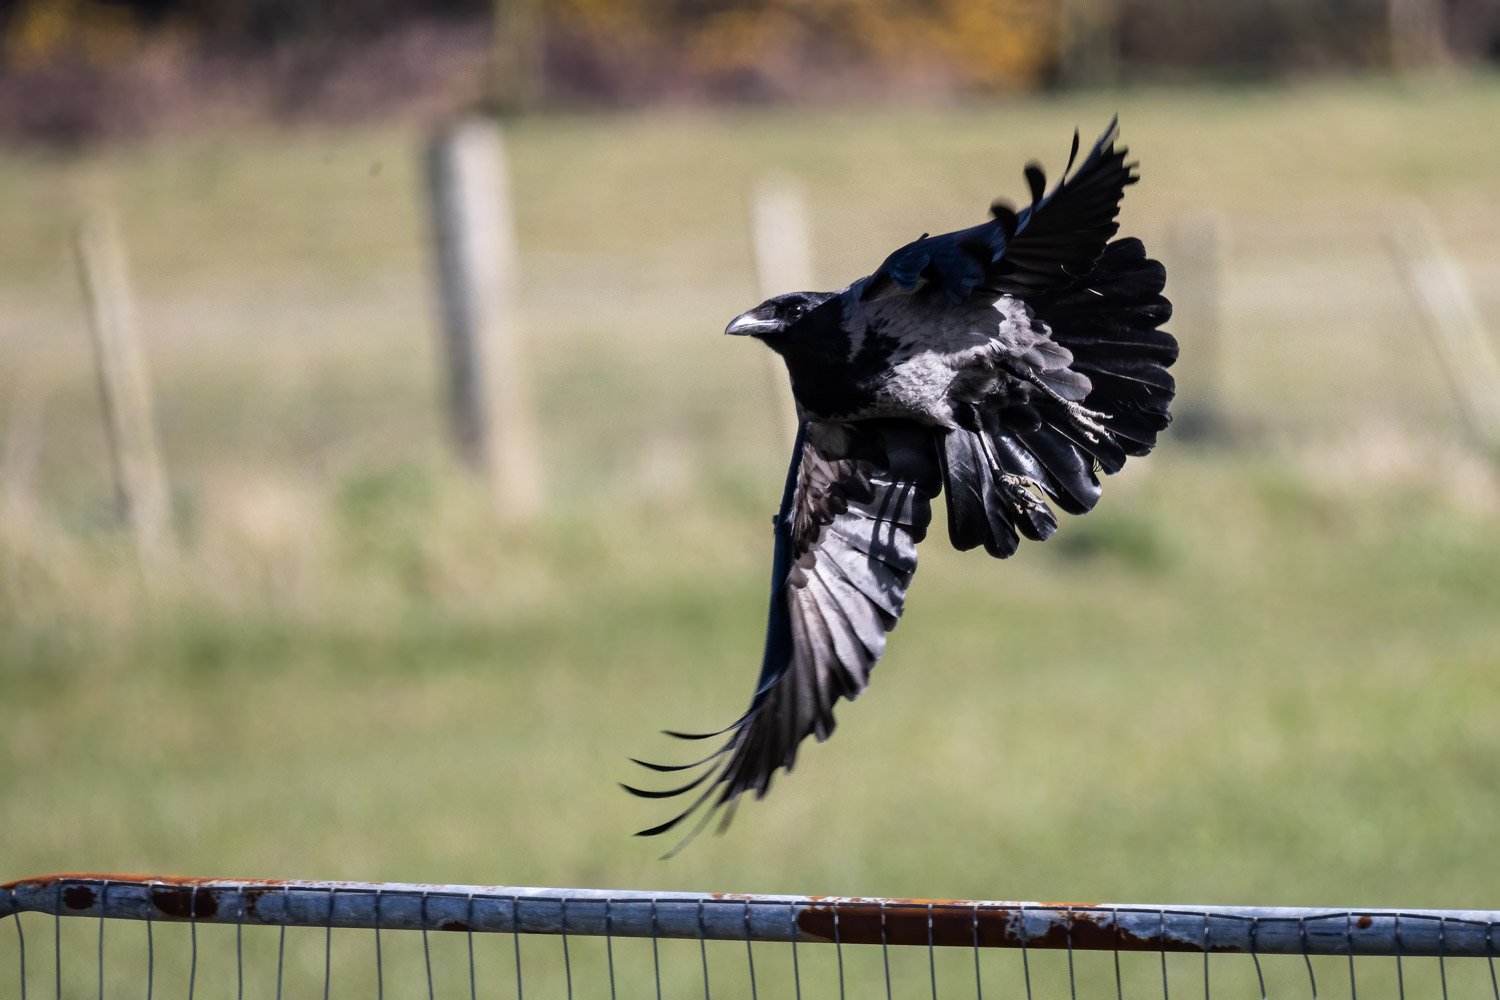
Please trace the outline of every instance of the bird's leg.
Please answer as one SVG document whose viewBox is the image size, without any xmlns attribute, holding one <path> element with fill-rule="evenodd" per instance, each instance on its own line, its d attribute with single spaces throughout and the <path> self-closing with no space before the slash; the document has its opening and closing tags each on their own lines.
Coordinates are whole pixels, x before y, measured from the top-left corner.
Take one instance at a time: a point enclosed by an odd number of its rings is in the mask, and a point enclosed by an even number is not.
<svg viewBox="0 0 1500 1000">
<path fill-rule="evenodd" d="M 978 405 L 971 403 L 969 406 L 971 422 L 979 439 L 992 475 L 998 477 L 1003 475 L 998 459 Z"/>
<path fill-rule="evenodd" d="M 1046 397 L 1064 409 L 1073 424 L 1093 443 L 1097 443 L 1099 436 L 1109 437 L 1109 430 L 1099 421 L 1110 418 L 1110 414 L 1090 409 L 1077 402 L 1066 399 L 1049 386 L 1035 373 L 1028 370 L 1024 374 L 1026 380 L 1041 390 Z"/>
<path fill-rule="evenodd" d="M 976 426 L 981 428 L 978 436 L 994 479 L 1000 486 L 1002 491 L 1016 506 L 1034 510 L 1038 508 L 1046 509 L 1045 504 L 1041 498 L 1041 487 L 1032 477 L 1024 475 L 1007 472 L 1002 469 L 989 434 L 983 430 L 983 425 L 977 406 L 972 408 Z"/>
<path fill-rule="evenodd" d="M 1032 477 L 1018 474 L 1006 473 L 1000 473 L 999 478 L 1002 483 L 1015 489 L 1030 492 L 1040 490 L 1040 486 Z"/>
<path fill-rule="evenodd" d="M 1002 494 L 1006 496 L 1019 512 L 1044 512 L 1050 517 L 1050 511 L 1041 495 L 1041 487 L 1035 480 L 1028 476 L 1005 473 L 1001 473 L 998 478 Z"/>
</svg>

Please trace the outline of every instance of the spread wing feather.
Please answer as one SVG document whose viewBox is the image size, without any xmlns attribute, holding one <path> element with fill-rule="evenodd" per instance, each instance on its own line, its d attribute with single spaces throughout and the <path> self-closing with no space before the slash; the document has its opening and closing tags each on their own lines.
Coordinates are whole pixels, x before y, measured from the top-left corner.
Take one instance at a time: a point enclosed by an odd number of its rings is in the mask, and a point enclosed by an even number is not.
<svg viewBox="0 0 1500 1000">
<path fill-rule="evenodd" d="M 900 614 L 916 565 L 916 544 L 925 536 L 940 478 L 932 431 L 909 422 L 875 420 L 856 423 L 806 422 L 798 434 L 777 524 L 766 646 L 761 671 L 748 712 L 726 730 L 727 740 L 717 752 L 693 765 L 643 765 L 660 773 L 704 769 L 688 782 L 664 790 L 626 789 L 645 798 L 664 798 L 699 791 L 688 807 L 668 821 L 639 833 L 651 836 L 674 829 L 700 810 L 704 815 L 688 835 L 690 840 L 718 810 L 748 792 L 764 797 L 777 770 L 792 769 L 801 743 L 810 736 L 822 741 L 834 731 L 834 703 L 862 692 Z"/>
<path fill-rule="evenodd" d="M 1118 473 L 1129 456 L 1147 454 L 1168 422 L 1175 384 L 1167 370 L 1177 357 L 1177 341 L 1160 327 L 1170 318 L 1171 305 L 1162 295 L 1166 273 L 1136 239 L 1113 240 L 1123 189 L 1137 179 L 1112 122 L 1074 171 L 1078 134 L 1061 182 L 1047 193 L 1042 169 L 1033 163 L 1024 171 L 1032 202 L 1018 213 L 996 203 L 991 221 L 971 229 L 917 240 L 892 254 L 858 292 L 864 300 L 900 293 L 948 303 L 1013 301 L 1030 328 L 996 355 L 996 371 L 973 378 L 957 395 L 969 405 L 940 446 L 950 539 L 959 550 L 981 546 L 1000 559 L 1016 552 L 1021 538 L 1047 539 L 1057 526 L 1048 502 L 1073 515 L 1090 511 L 1102 494 L 1098 475 Z"/>
<path fill-rule="evenodd" d="M 918 239 L 891 254 L 865 284 L 862 294 L 866 299 L 893 290 L 945 295 L 953 303 L 963 303 L 978 295 L 1030 295 L 1067 286 L 1087 273 L 1118 229 L 1116 218 L 1124 188 L 1137 180 L 1133 165 L 1125 162 L 1128 149 L 1114 146 L 1118 127 L 1113 119 L 1074 173 L 1070 174 L 1078 149 L 1078 133 L 1061 182 L 1049 193 L 1044 193 L 1045 177 L 1039 165 L 1029 165 L 1025 171 L 1033 202 L 1018 212 L 996 202 L 991 221 L 965 230 Z"/>
</svg>

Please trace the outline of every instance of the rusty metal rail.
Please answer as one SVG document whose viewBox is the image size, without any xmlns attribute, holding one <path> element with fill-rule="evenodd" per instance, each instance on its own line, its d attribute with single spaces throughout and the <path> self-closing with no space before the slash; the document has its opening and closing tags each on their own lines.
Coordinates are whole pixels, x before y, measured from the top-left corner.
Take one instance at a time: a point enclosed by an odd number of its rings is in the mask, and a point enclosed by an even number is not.
<svg viewBox="0 0 1500 1000">
<path fill-rule="evenodd" d="M 1373 956 L 1493 957 L 1500 953 L 1500 911 L 1125 905 L 724 894 L 376 883 L 213 879 L 133 875 L 59 874 L 26 879 L 0 886 L 0 918 L 24 912 L 83 917 L 268 926 L 583 935 L 642 938 L 1073 950 Z"/>
</svg>

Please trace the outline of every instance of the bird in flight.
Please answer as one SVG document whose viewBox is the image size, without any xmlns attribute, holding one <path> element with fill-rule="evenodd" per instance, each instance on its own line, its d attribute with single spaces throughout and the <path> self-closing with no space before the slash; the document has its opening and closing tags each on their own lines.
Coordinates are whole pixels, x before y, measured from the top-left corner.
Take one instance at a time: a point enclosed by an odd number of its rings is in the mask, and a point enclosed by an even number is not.
<svg viewBox="0 0 1500 1000">
<path fill-rule="evenodd" d="M 1170 420 L 1176 340 L 1160 327 L 1171 315 L 1163 269 L 1135 238 L 1114 239 L 1123 190 L 1138 179 L 1112 123 L 1076 168 L 1078 132 L 1061 180 L 1049 193 L 1042 167 L 1032 162 L 1024 170 L 1031 201 L 1020 211 L 996 201 L 987 222 L 958 232 L 923 237 L 895 251 L 871 274 L 838 291 L 780 294 L 734 319 L 724 332 L 758 339 L 784 359 L 800 422 L 775 527 L 771 597 L 762 669 L 747 711 L 728 727 L 713 733 L 667 733 L 688 740 L 724 739 L 715 751 L 690 765 L 635 762 L 657 773 L 697 772 L 686 782 L 660 791 L 624 786 L 646 799 L 692 796 L 686 809 L 639 835 L 663 835 L 701 811 L 684 844 L 723 806 L 726 825 L 745 792 L 764 797 L 777 770 L 791 770 L 804 739 L 826 740 L 834 728 L 834 704 L 860 695 L 900 615 L 937 494 L 946 490 L 947 530 L 953 546 L 1005 558 L 1016 552 L 1021 538 L 1044 541 L 1058 529 L 1054 506 L 1074 515 L 1088 512 L 1100 497 L 1099 473 L 1118 473 L 1128 457 L 1146 455 Z"/>
</svg>

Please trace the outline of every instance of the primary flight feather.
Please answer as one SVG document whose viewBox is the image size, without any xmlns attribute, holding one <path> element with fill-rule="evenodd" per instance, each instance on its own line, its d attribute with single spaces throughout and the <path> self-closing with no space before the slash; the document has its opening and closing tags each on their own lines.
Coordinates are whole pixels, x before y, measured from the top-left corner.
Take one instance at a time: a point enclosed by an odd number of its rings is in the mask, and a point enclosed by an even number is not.
<svg viewBox="0 0 1500 1000">
<path fill-rule="evenodd" d="M 777 770 L 792 769 L 799 745 L 810 735 L 824 741 L 834 729 L 833 704 L 861 693 L 903 608 L 935 497 L 946 489 L 948 538 L 960 551 L 980 546 L 999 559 L 1016 552 L 1021 537 L 1043 541 L 1058 529 L 1053 506 L 1075 515 L 1091 510 L 1101 494 L 1098 472 L 1117 473 L 1128 457 L 1148 454 L 1170 419 L 1177 341 L 1161 328 L 1172 312 L 1163 294 L 1165 271 L 1136 238 L 1114 240 L 1123 190 L 1137 179 L 1112 123 L 1076 168 L 1078 133 L 1061 180 L 1049 193 L 1039 165 L 1024 168 L 1031 199 L 1019 212 L 997 201 L 990 221 L 963 231 L 921 238 L 893 252 L 874 273 L 834 292 L 791 292 L 771 299 L 731 321 L 725 333 L 756 337 L 784 358 L 801 419 L 775 529 L 770 609 L 762 668 L 748 710 L 726 729 L 706 734 L 670 733 L 690 741 L 725 737 L 718 749 L 692 764 L 637 763 L 656 772 L 692 775 L 665 790 L 626 789 L 646 798 L 692 797 L 686 809 L 640 835 L 664 834 L 701 810 L 703 822 L 748 791 L 764 797 Z"/>
</svg>

